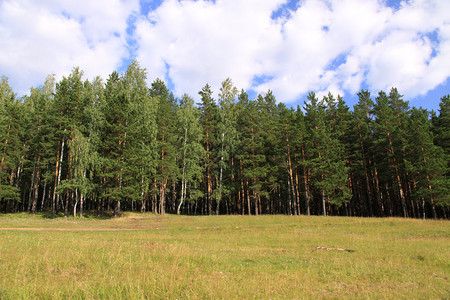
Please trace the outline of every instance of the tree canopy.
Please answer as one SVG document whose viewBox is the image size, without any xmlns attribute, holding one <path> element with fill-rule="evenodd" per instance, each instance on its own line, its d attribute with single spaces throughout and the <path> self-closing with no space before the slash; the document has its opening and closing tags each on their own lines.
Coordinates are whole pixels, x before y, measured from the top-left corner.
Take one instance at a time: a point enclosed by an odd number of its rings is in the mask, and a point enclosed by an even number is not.
<svg viewBox="0 0 450 300">
<path fill-rule="evenodd" d="M 411 107 L 396 88 L 379 92 L 375 98 L 366 89 L 358 92 L 359 102 L 350 110 L 342 97 L 330 93 L 321 99 L 311 91 L 302 107 L 292 108 L 277 102 L 276 97 L 270 90 L 251 100 L 245 91 L 239 91 L 230 78 L 224 79 L 216 100 L 208 83 L 199 92 L 200 103 L 195 104 L 192 96 L 185 94 L 178 100 L 161 79 L 147 85 L 147 72 L 134 60 L 123 74 L 114 71 L 104 83 L 100 77 L 85 81 L 82 71 L 77 68 L 58 82 L 50 75 L 41 87 L 32 88 L 29 96 L 17 97 L 4 76 L 0 83 L 0 208 L 4 212 L 35 211 L 82 215 L 84 210 L 110 211 L 119 216 L 122 210 L 151 211 L 155 213 L 212 214 L 311 214 L 361 216 L 396 216 L 420 218 L 448 218 L 450 203 L 449 159 L 450 95 L 443 95 L 438 112 Z"/>
</svg>

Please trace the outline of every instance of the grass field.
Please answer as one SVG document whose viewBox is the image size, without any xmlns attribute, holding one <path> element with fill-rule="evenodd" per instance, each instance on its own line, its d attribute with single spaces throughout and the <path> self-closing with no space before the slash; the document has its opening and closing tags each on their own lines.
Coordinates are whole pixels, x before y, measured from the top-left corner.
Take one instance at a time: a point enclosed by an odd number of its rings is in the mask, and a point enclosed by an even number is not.
<svg viewBox="0 0 450 300">
<path fill-rule="evenodd" d="M 101 298 L 142 299 L 232 299 L 252 298 L 263 299 L 369 298 L 374 299 L 450 299 L 450 221 L 329 217 L 283 216 L 161 216 L 127 213 L 121 218 L 104 219 L 84 218 L 48 218 L 44 215 L 0 215 L 0 299 L 97 299 Z"/>
</svg>

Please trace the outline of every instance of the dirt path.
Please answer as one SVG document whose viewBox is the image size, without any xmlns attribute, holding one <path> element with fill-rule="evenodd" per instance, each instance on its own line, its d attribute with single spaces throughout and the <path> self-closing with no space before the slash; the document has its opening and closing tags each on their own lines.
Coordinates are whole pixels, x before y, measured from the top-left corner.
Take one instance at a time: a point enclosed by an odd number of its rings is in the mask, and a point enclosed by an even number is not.
<svg viewBox="0 0 450 300">
<path fill-rule="evenodd" d="M 21 228 L 0 228 L 0 231 L 12 230 L 13 231 L 68 231 L 72 232 L 77 231 L 126 231 L 143 230 L 143 228 L 133 228 L 135 229 L 129 228 L 29 228 L 23 227 Z"/>
</svg>

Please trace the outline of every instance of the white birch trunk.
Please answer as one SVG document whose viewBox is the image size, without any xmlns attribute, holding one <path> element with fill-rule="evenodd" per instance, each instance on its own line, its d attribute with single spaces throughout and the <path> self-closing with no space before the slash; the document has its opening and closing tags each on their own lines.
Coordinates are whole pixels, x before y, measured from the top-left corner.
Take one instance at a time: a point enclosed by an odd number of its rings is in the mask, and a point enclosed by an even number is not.
<svg viewBox="0 0 450 300">
<path fill-rule="evenodd" d="M 182 179 L 182 184 L 181 199 L 179 204 L 177 208 L 177 213 L 179 216 L 181 207 L 185 199 L 186 193 L 186 170 L 186 160 L 187 146 L 186 148 L 187 140 L 187 127 L 185 127 L 185 134 L 184 143 L 183 148 L 184 146 L 183 160 Z"/>
<path fill-rule="evenodd" d="M 224 158 L 223 154 L 224 148 L 224 138 L 225 132 L 222 132 L 222 136 L 221 155 L 221 162 L 220 166 L 219 185 L 219 195 L 217 200 L 216 215 L 219 215 L 220 201 L 221 201 L 222 193 L 222 184 L 223 168 L 223 164 Z"/>
</svg>

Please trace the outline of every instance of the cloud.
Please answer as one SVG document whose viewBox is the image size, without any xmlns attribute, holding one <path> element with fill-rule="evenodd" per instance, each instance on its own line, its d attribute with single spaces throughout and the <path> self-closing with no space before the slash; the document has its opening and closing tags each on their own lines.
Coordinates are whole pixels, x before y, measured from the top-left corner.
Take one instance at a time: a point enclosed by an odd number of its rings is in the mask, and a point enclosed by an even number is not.
<svg viewBox="0 0 450 300">
<path fill-rule="evenodd" d="M 174 84 L 176 93 L 187 92 L 194 96 L 207 82 L 218 90 L 219 83 L 227 77 L 231 77 L 236 82 L 244 88 L 250 88 L 252 84 L 252 78 L 267 69 L 267 58 L 274 56 L 267 44 L 280 44 L 279 25 L 274 24 L 270 17 L 273 10 L 284 1 L 279 0 L 265 1 L 219 1 L 215 3 L 207 1 L 185 1 L 167 0 L 159 8 L 137 22 L 135 31 L 139 46 L 138 59 L 142 64 L 148 68 L 149 73 L 161 78 L 170 79 Z"/>
<path fill-rule="evenodd" d="M 136 56 L 141 65 L 148 70 L 149 83 L 158 77 L 165 80 L 179 97 L 185 92 L 197 98 L 197 93 L 208 82 L 217 94 L 222 81 L 230 76 L 238 87 L 261 94 L 271 89 L 280 102 L 299 102 L 310 90 L 325 95 L 328 91 L 345 96 L 354 94 L 363 87 L 375 92 L 395 86 L 407 97 L 423 95 L 448 80 L 450 74 L 450 0 L 423 0 L 397 1 L 395 7 L 387 6 L 385 0 L 245 0 L 163 0 L 102 0 L 82 2 L 71 0 L 2 0 L 0 4 L 0 73 L 9 77 L 13 88 L 20 93 L 25 93 L 29 87 L 40 85 L 48 74 L 67 75 L 73 67 L 80 66 L 88 79 L 100 74 L 105 79 L 114 70 L 123 69 L 123 64 Z"/>
<path fill-rule="evenodd" d="M 5 0 L 0 2 L 0 38 L 2 45 L 0 49 L 0 69 L 3 75 L 10 77 L 10 82 L 20 94 L 26 93 L 30 87 L 42 84 L 47 74 L 68 75 L 72 67 L 79 66 L 89 78 L 99 75 L 105 77 L 120 66 L 122 59 L 128 55 L 126 39 L 127 18 L 138 9 L 138 4 L 130 1 L 125 2 L 118 0 L 89 1 L 81 4 L 77 1 L 57 1 Z"/>
<path fill-rule="evenodd" d="M 228 0 L 206 1 L 166 0 L 162 5 L 137 21 L 135 34 L 139 45 L 138 58 L 148 70 L 150 75 L 163 78 L 172 83 L 176 93 L 187 92 L 193 96 L 205 84 L 209 82 L 217 92 L 223 79 L 230 76 L 241 88 L 262 92 L 272 89 L 279 100 L 285 102 L 294 102 L 311 90 L 325 93 L 330 90 L 342 94 L 355 93 L 363 86 L 375 91 L 396 86 L 409 97 L 423 94 L 445 81 L 450 75 L 448 65 L 450 61 L 448 28 L 450 7 L 448 1 L 426 1 L 422 0 L 403 2 L 395 9 L 378 0 L 303 0 L 292 6 L 281 0 L 263 1 L 244 1 Z"/>
<path fill-rule="evenodd" d="M 356 56 L 363 62 L 363 67 L 366 71 L 366 81 L 373 89 L 387 89 L 393 86 L 404 92 L 405 96 L 412 97 L 424 94 L 444 82 L 450 75 L 450 52 L 448 47 L 450 40 L 447 34 L 449 26 L 447 25 L 450 20 L 449 14 L 442 13 L 450 10 L 449 1 L 413 1 L 409 4 L 403 2 L 401 8 L 390 16 L 386 32 L 382 39 L 372 43 L 364 45 Z"/>
</svg>

